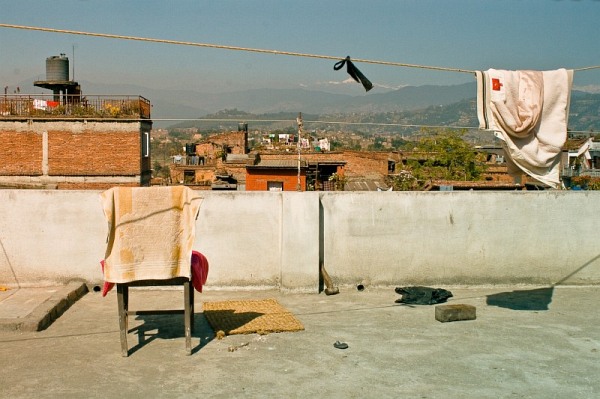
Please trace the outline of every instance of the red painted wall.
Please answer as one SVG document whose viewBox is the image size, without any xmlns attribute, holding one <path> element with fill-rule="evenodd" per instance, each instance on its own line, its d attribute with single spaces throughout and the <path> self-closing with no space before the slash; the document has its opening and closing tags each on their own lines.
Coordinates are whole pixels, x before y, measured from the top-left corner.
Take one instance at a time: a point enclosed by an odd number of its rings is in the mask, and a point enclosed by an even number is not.
<svg viewBox="0 0 600 399">
<path fill-rule="evenodd" d="M 283 182 L 283 191 L 297 191 L 298 175 L 297 170 L 273 169 L 274 170 L 262 169 L 247 169 L 246 176 L 246 191 L 267 191 L 268 183 L 270 181 L 276 181 Z M 301 191 L 306 191 L 306 177 L 304 172 L 301 172 L 300 181 L 301 179 Z"/>
</svg>

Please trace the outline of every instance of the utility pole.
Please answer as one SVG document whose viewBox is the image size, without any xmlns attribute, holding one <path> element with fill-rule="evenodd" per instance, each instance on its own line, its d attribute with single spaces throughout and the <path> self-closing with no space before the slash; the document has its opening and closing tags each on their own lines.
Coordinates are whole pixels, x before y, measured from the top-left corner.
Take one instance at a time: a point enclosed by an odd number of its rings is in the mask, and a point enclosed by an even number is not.
<svg viewBox="0 0 600 399">
<path fill-rule="evenodd" d="M 301 143 L 303 126 L 302 113 L 300 112 L 296 120 L 298 125 L 298 142 L 297 146 L 298 154 L 298 165 L 297 186 L 297 191 L 302 191 L 301 184 Z"/>
</svg>

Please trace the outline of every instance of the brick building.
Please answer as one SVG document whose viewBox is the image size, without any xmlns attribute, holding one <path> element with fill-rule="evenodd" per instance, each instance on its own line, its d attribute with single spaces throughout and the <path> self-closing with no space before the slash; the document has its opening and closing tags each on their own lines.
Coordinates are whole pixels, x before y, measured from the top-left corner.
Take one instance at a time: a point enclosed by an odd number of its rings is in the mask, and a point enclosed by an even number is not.
<svg viewBox="0 0 600 399">
<path fill-rule="evenodd" d="M 152 125 L 149 101 L 139 96 L 111 98 L 97 96 L 93 98 L 67 98 L 52 107 L 47 105 L 52 102 L 44 100 L 42 96 L 13 95 L 0 98 L 0 187 L 75 189 L 103 189 L 116 185 L 144 186 L 149 184 L 151 178 L 150 133 Z"/>
<path fill-rule="evenodd" d="M 380 187 L 387 188 L 385 181 L 388 175 L 395 171 L 396 164 L 400 162 L 399 153 L 383 152 L 349 151 L 323 152 L 312 151 L 301 153 L 301 159 L 304 165 L 301 169 L 301 175 L 306 174 L 306 183 L 302 183 L 302 190 L 313 190 L 322 191 L 339 190 L 341 185 L 346 185 L 347 190 L 351 189 L 362 190 Z M 261 151 L 255 158 L 254 165 L 247 167 L 246 190 L 267 190 L 266 181 L 274 182 L 279 181 L 286 182 L 291 181 L 282 188 L 287 191 L 290 186 L 295 190 L 297 185 L 298 154 L 291 152 L 269 151 Z M 288 170 L 284 170 L 282 166 L 288 164 Z"/>
<path fill-rule="evenodd" d="M 236 189 L 238 182 L 244 183 L 246 173 L 245 168 L 248 161 L 248 133 L 244 130 L 224 133 L 211 136 L 205 140 L 198 143 L 187 143 L 185 154 L 175 157 L 170 169 L 171 184 L 184 184 L 192 186 L 196 189 Z M 227 183 L 223 185 L 225 177 L 229 177 Z"/>
<path fill-rule="evenodd" d="M 263 160 L 255 165 L 250 165 L 246 166 L 246 191 L 306 191 L 307 185 L 307 177 L 308 163 L 302 160 L 298 166 L 298 160 L 286 159 L 275 159 L 271 160 Z"/>
</svg>

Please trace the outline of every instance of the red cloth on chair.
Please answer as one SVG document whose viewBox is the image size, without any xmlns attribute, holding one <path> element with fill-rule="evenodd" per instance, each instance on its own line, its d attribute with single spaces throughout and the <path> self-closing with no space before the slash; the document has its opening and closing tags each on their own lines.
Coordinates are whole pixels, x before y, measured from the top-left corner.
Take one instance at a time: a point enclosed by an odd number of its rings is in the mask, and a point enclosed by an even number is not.
<svg viewBox="0 0 600 399">
<path fill-rule="evenodd" d="M 192 283 L 194 287 L 198 292 L 202 293 L 202 287 L 206 282 L 209 269 L 209 265 L 207 260 L 205 256 L 201 253 L 193 250 L 191 259 L 192 277 Z"/>
<path fill-rule="evenodd" d="M 102 288 L 102 294 L 103 298 L 114 286 L 114 283 L 109 282 L 105 281 Z M 105 261 L 103 260 L 100 261 L 101 265 L 103 274 L 104 276 L 104 267 Z"/>
<path fill-rule="evenodd" d="M 209 269 L 209 264 L 205 256 L 201 253 L 197 251 L 192 251 L 191 262 L 192 280 L 192 284 L 197 291 L 201 293 L 203 285 L 206 283 Z M 115 284 L 107 281 L 105 281 L 102 288 L 102 295 L 103 297 L 113 288 Z M 101 261 L 102 272 L 104 273 L 104 260 Z"/>
</svg>

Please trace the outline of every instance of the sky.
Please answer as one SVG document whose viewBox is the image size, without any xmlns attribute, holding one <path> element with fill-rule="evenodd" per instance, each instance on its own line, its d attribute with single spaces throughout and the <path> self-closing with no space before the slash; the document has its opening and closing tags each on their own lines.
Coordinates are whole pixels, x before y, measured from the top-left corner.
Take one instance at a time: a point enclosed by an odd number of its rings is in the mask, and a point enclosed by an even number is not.
<svg viewBox="0 0 600 399">
<path fill-rule="evenodd" d="M 0 0 L 0 23 L 180 41 L 321 55 L 470 70 L 503 69 L 546 70 L 560 68 L 580 68 L 600 65 L 600 1 L 594 0 L 336 0 L 51 0 Z M 103 38 L 0 27 L 0 85 L 10 92 L 25 81 L 25 92 L 33 90 L 32 80 L 45 80 L 45 59 L 63 53 L 69 57 L 74 80 L 106 84 L 131 84 L 154 89 L 185 89 L 214 93 L 263 88 L 299 88 L 359 95 L 367 95 L 361 85 L 352 81 L 344 70 L 334 71 L 335 60 L 256 53 L 242 51 Z M 475 81 L 472 73 L 441 71 L 362 63 L 355 64 L 376 86 L 369 93 L 383 92 L 407 86 L 460 84 Z M 600 68 L 575 73 L 574 88 L 600 93 Z"/>
</svg>

